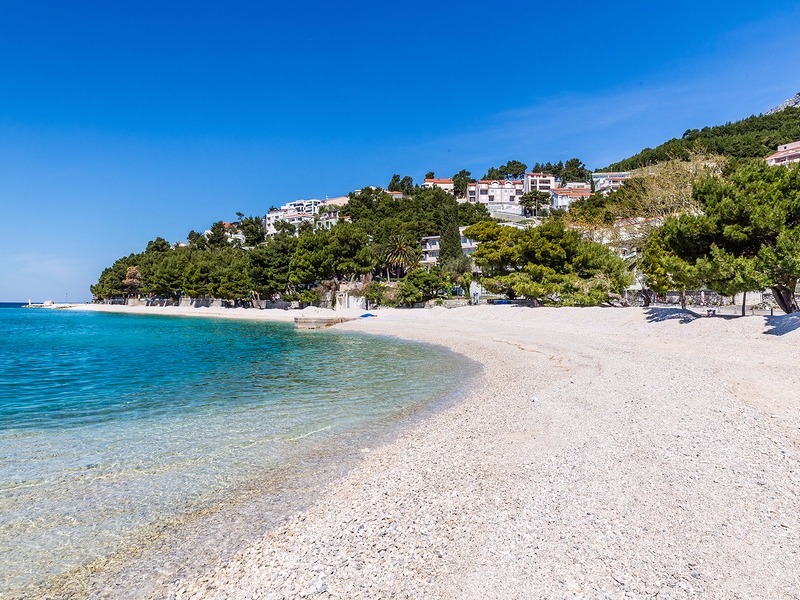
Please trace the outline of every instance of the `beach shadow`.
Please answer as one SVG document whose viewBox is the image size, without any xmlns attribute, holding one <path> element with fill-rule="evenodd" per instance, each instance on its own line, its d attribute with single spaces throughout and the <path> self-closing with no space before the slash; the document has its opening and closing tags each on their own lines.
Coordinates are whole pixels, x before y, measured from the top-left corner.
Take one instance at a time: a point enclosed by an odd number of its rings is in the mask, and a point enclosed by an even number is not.
<svg viewBox="0 0 800 600">
<path fill-rule="evenodd" d="M 702 316 L 687 309 L 659 307 L 650 307 L 645 310 L 646 317 L 648 322 L 661 322 L 677 320 L 682 324 L 689 324 Z"/>
<path fill-rule="evenodd" d="M 781 336 L 796 330 L 800 327 L 800 314 L 787 314 L 785 315 L 765 316 L 767 328 L 763 333 L 763 334 Z"/>
</svg>

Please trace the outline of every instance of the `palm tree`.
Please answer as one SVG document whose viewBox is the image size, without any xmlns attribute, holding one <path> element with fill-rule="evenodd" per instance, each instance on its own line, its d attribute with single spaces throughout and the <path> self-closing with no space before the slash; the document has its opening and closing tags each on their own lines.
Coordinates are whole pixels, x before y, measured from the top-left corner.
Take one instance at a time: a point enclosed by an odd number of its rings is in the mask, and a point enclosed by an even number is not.
<svg viewBox="0 0 800 600">
<path fill-rule="evenodd" d="M 419 253 L 416 245 L 405 236 L 401 235 L 392 235 L 387 242 L 384 257 L 384 261 L 387 271 L 387 279 L 390 279 L 390 272 L 393 268 L 396 274 L 400 272 L 400 277 L 410 265 L 415 264 L 419 259 Z"/>
</svg>

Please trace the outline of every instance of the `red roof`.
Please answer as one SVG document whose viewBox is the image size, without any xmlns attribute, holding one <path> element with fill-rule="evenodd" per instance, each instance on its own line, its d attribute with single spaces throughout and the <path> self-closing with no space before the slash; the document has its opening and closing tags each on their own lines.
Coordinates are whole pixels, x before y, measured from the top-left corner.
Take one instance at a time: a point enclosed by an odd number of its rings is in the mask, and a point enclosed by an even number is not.
<svg viewBox="0 0 800 600">
<path fill-rule="evenodd" d="M 552 193 L 560 196 L 577 197 L 587 197 L 591 195 L 591 190 L 587 188 L 556 188 L 552 190 Z"/>
<path fill-rule="evenodd" d="M 768 156 L 766 160 L 774 160 L 779 158 L 790 157 L 800 157 L 800 148 L 793 148 L 780 151 Z"/>
</svg>

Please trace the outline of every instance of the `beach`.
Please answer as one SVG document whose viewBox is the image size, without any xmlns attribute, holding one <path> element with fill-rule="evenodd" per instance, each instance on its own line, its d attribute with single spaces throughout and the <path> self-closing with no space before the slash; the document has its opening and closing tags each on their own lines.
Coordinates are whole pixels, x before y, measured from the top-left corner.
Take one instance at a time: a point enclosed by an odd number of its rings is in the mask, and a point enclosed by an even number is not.
<svg viewBox="0 0 800 600">
<path fill-rule="evenodd" d="M 411 425 L 388 442 L 361 449 L 364 459 L 344 477 L 327 484 L 316 502 L 223 564 L 213 565 L 200 577 L 168 581 L 156 596 L 176 598 L 275 598 L 308 597 L 367 598 L 732 597 L 800 597 L 800 580 L 796 568 L 800 546 L 800 439 L 798 317 L 706 317 L 667 308 L 530 309 L 511 306 L 482 306 L 447 309 L 370 311 L 377 316 L 338 324 L 335 329 L 393 336 L 445 346 L 483 365 L 458 403 Z M 90 308 L 100 310 L 281 320 L 328 311 L 258 311 L 250 309 Z M 118 597 L 112 583 L 93 593 L 95 597 Z"/>
</svg>

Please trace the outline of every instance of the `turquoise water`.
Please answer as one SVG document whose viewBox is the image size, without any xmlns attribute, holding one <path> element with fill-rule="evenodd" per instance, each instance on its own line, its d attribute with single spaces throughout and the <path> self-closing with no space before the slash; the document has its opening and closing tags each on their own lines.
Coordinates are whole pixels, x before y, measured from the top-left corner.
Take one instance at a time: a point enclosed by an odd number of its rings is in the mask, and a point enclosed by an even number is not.
<svg viewBox="0 0 800 600">
<path fill-rule="evenodd" d="M 0 591 L 16 594 L 142 541 L 143 532 L 227 502 L 271 477 L 285 477 L 302 463 L 304 478 L 314 478 L 315 463 L 309 455 L 353 452 L 346 442 L 365 432 L 382 430 L 413 409 L 450 395 L 468 368 L 466 360 L 436 348 L 361 335 L 296 331 L 291 325 L 222 320 L 140 316 L 41 309 L 1 308 L 0 317 Z"/>
</svg>

